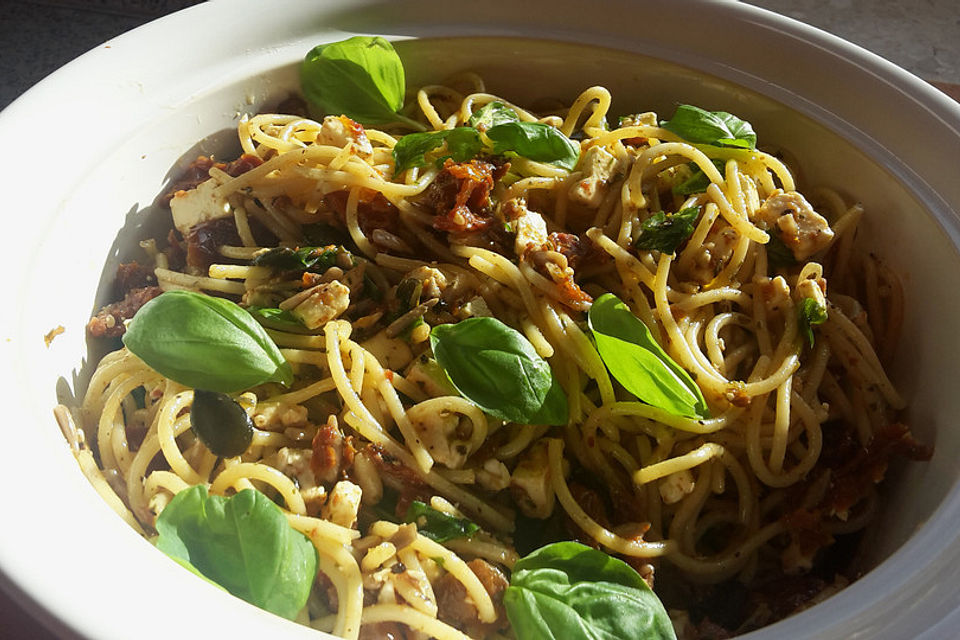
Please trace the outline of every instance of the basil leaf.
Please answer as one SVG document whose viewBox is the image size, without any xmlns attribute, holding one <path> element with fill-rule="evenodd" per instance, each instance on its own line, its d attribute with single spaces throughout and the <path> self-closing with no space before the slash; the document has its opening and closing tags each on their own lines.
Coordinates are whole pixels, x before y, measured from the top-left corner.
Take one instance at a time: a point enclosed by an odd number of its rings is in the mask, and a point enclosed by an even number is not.
<svg viewBox="0 0 960 640">
<path fill-rule="evenodd" d="M 437 159 L 438 164 L 442 164 L 447 158 L 451 158 L 456 162 L 464 162 L 470 160 L 479 154 L 483 150 L 483 145 L 479 135 L 475 129 L 468 127 L 458 127 L 450 131 L 446 139 L 448 154 Z"/>
<path fill-rule="evenodd" d="M 203 574 L 189 562 L 181 558 L 168 555 L 169 558 L 173 560 L 178 564 L 206 582 L 216 587 L 221 590 L 229 593 L 226 589 Z"/>
<path fill-rule="evenodd" d="M 262 327 L 243 309 L 231 301 L 189 291 L 167 291 L 142 307 L 131 321 L 123 337 L 123 342 L 127 348 L 160 374 L 188 387 L 231 393 L 271 381 L 289 385 L 294 380 L 291 367 Z"/>
<path fill-rule="evenodd" d="M 653 338 L 645 324 L 635 316 L 625 304 L 612 294 L 605 294 L 593 302 L 588 315 L 588 321 L 599 354 L 615 379 L 640 400 L 675 415 L 697 418 L 708 418 L 710 414 L 700 390 L 687 372 L 674 362 Z"/>
<path fill-rule="evenodd" d="M 297 248 L 277 247 L 271 248 L 253 258 L 251 264 L 255 266 L 264 266 L 283 271 L 309 271 L 322 274 L 331 267 L 336 265 L 338 256 L 342 252 L 339 248 L 331 246 L 325 247 L 314 247 L 309 246 Z"/>
<path fill-rule="evenodd" d="M 305 605 L 316 576 L 318 563 L 316 551 L 309 539 L 291 527 L 280 509 L 259 491 L 244 489 L 232 497 L 208 496 L 206 486 L 196 485 L 177 494 L 158 516 L 155 526 L 159 534 L 155 544 L 160 550 L 186 566 L 191 567 L 232 594 L 271 612 L 293 620 Z"/>
<path fill-rule="evenodd" d="M 398 174 L 411 167 L 421 167 L 427 165 L 425 154 L 443 145 L 450 131 L 446 130 L 408 134 L 398 140 L 392 151 L 394 162 L 394 174 Z"/>
<path fill-rule="evenodd" d="M 814 345 L 815 340 L 812 326 L 823 324 L 828 318 L 826 306 L 819 304 L 814 298 L 803 298 L 797 308 L 798 316 L 798 330 L 801 336 L 806 337 L 811 347 L 815 346 Z"/>
<path fill-rule="evenodd" d="M 672 187 L 672 192 L 677 195 L 690 195 L 705 192 L 711 181 L 701 169 L 694 163 L 690 163 L 689 166 L 692 172 L 691 176 L 682 182 Z M 718 170 L 723 175 L 725 168 L 725 160 L 713 159 L 711 161 Z"/>
<path fill-rule="evenodd" d="M 476 404 L 489 414 L 507 421 L 523 424 L 565 424 L 568 416 L 567 398 L 558 384 L 549 365 L 522 334 L 492 317 L 474 317 L 452 324 L 444 324 L 433 327 L 430 336 L 431 346 L 436 359 L 460 394 Z"/>
<path fill-rule="evenodd" d="M 493 153 L 499 155 L 510 152 L 538 162 L 549 163 L 569 171 L 573 170 L 579 159 L 579 147 L 555 128 L 541 123 L 517 122 L 510 122 L 493 126 L 485 133 L 494 144 Z"/>
<path fill-rule="evenodd" d="M 441 366 L 437 363 L 435 359 L 431 358 L 426 355 L 421 355 L 411 366 L 411 371 L 409 377 L 425 377 L 429 384 L 438 390 L 435 395 L 456 395 L 458 392 Z"/>
<path fill-rule="evenodd" d="M 217 392 L 195 389 L 189 417 L 192 431 L 211 452 L 220 457 L 235 457 L 245 452 L 251 444 L 255 425 L 243 407 L 228 395 Z"/>
<path fill-rule="evenodd" d="M 479 530 L 479 526 L 471 521 L 453 516 L 434 509 L 422 501 L 413 501 L 409 506 L 405 515 L 405 523 L 416 523 L 418 532 L 433 540 L 442 543 L 452 539 L 469 537 Z"/>
<path fill-rule="evenodd" d="M 317 46 L 307 53 L 300 69 L 301 84 L 307 101 L 322 113 L 336 115 L 343 114 L 362 123 L 382 124 L 400 121 L 423 130 L 421 125 L 397 113 L 403 106 L 405 87 L 405 76 L 402 62 L 390 42 L 381 37 L 355 36 L 342 41 Z"/>
<path fill-rule="evenodd" d="M 587 640 L 629 638 L 642 638 L 646 640 L 672 640 L 676 638 L 670 618 L 660 601 L 639 574 L 623 561 L 576 542 L 558 542 L 541 548 L 516 562 L 504 599 L 507 615 L 518 640 Z"/>
<path fill-rule="evenodd" d="M 700 213 L 699 207 L 691 207 L 672 214 L 661 212 L 656 213 L 641 223 L 641 232 L 635 243 L 635 248 L 643 250 L 655 250 L 665 253 L 671 254 L 694 233 L 696 221 Z"/>
<path fill-rule="evenodd" d="M 303 330 L 305 326 L 298 317 L 294 315 L 288 310 L 283 310 L 276 308 L 252 306 L 246 308 L 250 314 L 264 322 L 269 328 L 288 329 Z"/>
<path fill-rule="evenodd" d="M 660 123 L 662 127 L 676 134 L 688 142 L 749 149 L 755 149 L 757 138 L 750 123 L 726 112 L 711 112 L 692 105 L 679 105 L 671 119 Z"/>
<path fill-rule="evenodd" d="M 768 261 L 772 267 L 787 267 L 796 265 L 797 261 L 794 256 L 793 252 L 786 246 L 778 235 L 774 233 L 770 233 L 768 243 L 765 245 Z"/>
<path fill-rule="evenodd" d="M 429 132 L 408 134 L 399 139 L 393 150 L 393 155 L 396 175 L 411 167 L 421 167 L 427 164 L 425 155 L 431 151 L 441 146 L 446 142 L 449 155 L 439 159 L 442 163 L 447 157 L 453 158 L 456 162 L 463 162 L 471 159 L 479 153 L 483 146 L 477 131 L 470 127 L 458 127 L 453 129 Z"/>
<path fill-rule="evenodd" d="M 501 102 L 494 101 L 487 104 L 472 114 L 467 124 L 472 127 L 485 131 L 495 126 L 512 122 L 518 122 L 519 118 L 514 110 L 508 107 Z"/>
<path fill-rule="evenodd" d="M 540 409 L 530 418 L 530 424 L 557 425 L 562 425 L 567 423 L 569 415 L 567 399 L 565 392 L 557 379 L 553 375 L 551 383 Z"/>
</svg>

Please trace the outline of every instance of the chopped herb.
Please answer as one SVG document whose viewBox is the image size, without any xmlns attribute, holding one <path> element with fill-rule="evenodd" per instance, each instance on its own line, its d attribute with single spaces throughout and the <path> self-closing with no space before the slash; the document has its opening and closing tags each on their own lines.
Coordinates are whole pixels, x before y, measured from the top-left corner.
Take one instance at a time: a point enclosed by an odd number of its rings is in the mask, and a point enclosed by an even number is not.
<svg viewBox="0 0 960 640">
<path fill-rule="evenodd" d="M 422 501 L 413 501 L 408 508 L 405 517 L 405 522 L 412 522 L 416 524 L 419 532 L 430 539 L 441 543 L 452 539 L 470 537 L 479 530 L 479 526 L 471 521 L 453 516 L 434 509 Z"/>
<path fill-rule="evenodd" d="M 814 346 L 815 339 L 813 330 L 813 326 L 822 324 L 827 320 L 828 316 L 826 306 L 819 304 L 814 298 L 803 298 L 798 306 L 798 330 L 801 336 L 806 337 L 811 347 Z"/>
<path fill-rule="evenodd" d="M 324 247 L 313 247 L 309 246 L 296 248 L 280 247 L 274 247 L 255 257 L 250 263 L 255 266 L 265 266 L 284 271 L 308 271 L 321 274 L 331 267 L 336 265 L 338 256 L 342 253 L 348 253 L 343 249 L 332 245 Z"/>
<path fill-rule="evenodd" d="M 765 246 L 768 262 L 775 268 L 789 267 L 798 264 L 792 252 L 783 242 L 777 234 L 773 233 L 769 233 L 769 240 Z"/>
<path fill-rule="evenodd" d="M 670 254 L 674 253 L 694 232 L 695 223 L 700 213 L 699 207 L 690 207 L 671 214 L 660 211 L 641 223 L 641 232 L 635 244 L 636 248 L 642 250 L 654 250 Z"/>
</svg>

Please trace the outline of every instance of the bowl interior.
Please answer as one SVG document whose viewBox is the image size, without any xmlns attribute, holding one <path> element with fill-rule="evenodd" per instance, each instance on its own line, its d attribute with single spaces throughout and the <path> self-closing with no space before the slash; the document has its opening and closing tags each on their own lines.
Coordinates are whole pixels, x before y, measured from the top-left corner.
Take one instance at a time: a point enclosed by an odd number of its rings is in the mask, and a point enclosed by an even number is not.
<svg viewBox="0 0 960 640">
<path fill-rule="evenodd" d="M 679 102 L 733 113 L 753 123 L 761 144 L 785 148 L 798 160 L 801 188 L 824 185 L 862 202 L 866 211 L 863 240 L 903 278 L 907 314 L 892 380 L 911 402 L 905 418 L 919 439 L 937 447 L 932 462 L 893 468 L 882 513 L 866 554 L 864 566 L 873 567 L 889 556 L 883 578 L 907 578 L 918 570 L 897 557 L 910 555 L 922 565 L 933 557 L 916 542 L 918 531 L 945 547 L 954 541 L 954 531 L 930 532 L 956 498 L 957 469 L 953 461 L 960 452 L 960 432 L 949 427 L 960 413 L 960 394 L 950 391 L 959 351 L 953 328 L 960 325 L 960 298 L 944 290 L 945 279 L 960 272 L 956 218 L 934 184 L 917 187 L 915 174 L 905 170 L 885 144 L 837 121 L 820 121 L 791 104 L 702 71 L 639 54 L 585 45 L 535 39 L 471 37 L 417 39 L 397 43 L 411 87 L 440 80 L 457 71 L 476 70 L 487 80 L 489 90 L 523 105 L 554 97 L 567 102 L 590 85 L 604 85 L 614 94 L 614 115 L 653 110 L 667 117 Z M 307 48 L 291 47 L 273 53 L 252 72 L 207 70 L 201 86 L 160 109 L 145 108 L 137 126 L 119 136 L 96 164 L 69 173 L 69 184 L 54 210 L 36 212 L 43 224 L 38 244 L 28 253 L 9 335 L 18 392 L 29 401 L 23 411 L 37 433 L 30 436 L 29 446 L 41 447 L 50 482 L 61 482 L 71 503 L 69 514 L 88 524 L 84 544 L 101 545 L 120 539 L 115 562 L 158 571 L 159 563 L 140 564 L 140 557 L 152 551 L 102 504 L 77 469 L 51 416 L 55 403 L 75 404 L 99 353 L 90 352 L 82 328 L 103 297 L 117 261 L 136 255 L 137 243 L 167 223 L 152 204 L 166 182 L 200 153 L 228 156 L 237 149 L 232 132 L 239 116 L 275 102 L 297 86 L 296 62 Z M 867 609 L 864 579 L 839 596 Z M 45 346 L 43 335 L 60 325 L 66 330 Z M 35 295 L 64 280 L 67 269 L 70 283 L 56 286 L 56 295 Z M 194 579 L 174 572 L 168 577 L 178 585 Z M 202 597 L 218 597 L 201 585 Z M 106 556 L 107 551 L 95 547 L 89 552 Z"/>
</svg>

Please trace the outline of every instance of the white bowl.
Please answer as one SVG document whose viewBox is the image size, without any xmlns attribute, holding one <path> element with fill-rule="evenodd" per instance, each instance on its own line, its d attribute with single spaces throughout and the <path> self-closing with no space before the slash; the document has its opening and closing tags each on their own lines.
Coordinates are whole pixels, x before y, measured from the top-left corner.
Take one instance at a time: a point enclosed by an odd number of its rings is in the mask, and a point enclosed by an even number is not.
<svg viewBox="0 0 960 640">
<path fill-rule="evenodd" d="M 295 86 L 295 65 L 312 46 L 360 32 L 416 41 L 399 43 L 412 86 L 469 67 L 482 72 L 494 89 L 521 101 L 544 96 L 567 98 L 591 84 L 604 84 L 615 92 L 614 112 L 653 109 L 668 113 L 677 101 L 733 112 L 751 121 L 763 140 L 787 147 L 800 159 L 807 184 L 828 184 L 864 201 L 872 243 L 904 278 L 908 305 L 905 332 L 893 378 L 912 402 L 908 419 L 919 439 L 937 446 L 932 461 L 896 469 L 870 554 L 878 567 L 826 603 L 752 634 L 748 638 L 942 638 L 960 629 L 960 498 L 955 461 L 960 452 L 960 395 L 953 386 L 958 374 L 960 299 L 951 280 L 960 274 L 960 185 L 954 163 L 960 144 L 960 107 L 925 83 L 862 49 L 799 23 L 739 3 L 611 0 L 588 8 L 576 0 L 487 0 L 479 10 L 473 3 L 231 0 L 205 3 L 143 27 L 84 55 L 32 89 L 0 115 L 2 202 L 8 226 L 3 269 L 13 291 L 0 318 L 7 408 L 0 429 L 4 451 L 0 474 L 0 577 L 59 630 L 97 639 L 157 638 L 186 633 L 191 637 L 317 637 L 313 632 L 258 610 L 196 579 L 157 552 L 115 516 L 83 478 L 53 419 L 52 410 L 89 372 L 84 331 L 102 277 L 137 237 L 138 211 L 151 203 L 168 177 L 202 150 L 223 149 L 223 135 L 204 138 L 233 127 L 238 115 Z M 66 331 L 45 347 L 44 334 L 62 324 Z"/>
</svg>

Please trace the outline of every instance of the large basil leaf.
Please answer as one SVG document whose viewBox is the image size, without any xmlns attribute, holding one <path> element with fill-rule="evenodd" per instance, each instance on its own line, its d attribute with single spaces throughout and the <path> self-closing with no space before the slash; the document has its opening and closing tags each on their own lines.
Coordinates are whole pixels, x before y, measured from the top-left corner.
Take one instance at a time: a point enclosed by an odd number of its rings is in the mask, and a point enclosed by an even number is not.
<svg viewBox="0 0 960 640">
<path fill-rule="evenodd" d="M 671 119 L 661 123 L 661 126 L 688 141 L 694 143 L 750 149 L 756 149 L 757 136 L 749 123 L 729 113 L 720 111 L 712 112 L 690 105 L 679 105 Z"/>
<path fill-rule="evenodd" d="M 529 424 L 559 425 L 566 424 L 568 417 L 568 404 L 565 392 L 556 377 L 552 376 L 550 385 L 540 408 L 529 420 Z"/>
<path fill-rule="evenodd" d="M 568 417 L 567 399 L 555 378 L 549 365 L 522 334 L 493 318 L 478 317 L 464 320 L 454 324 L 444 324 L 433 327 L 430 336 L 431 345 L 436 359 L 460 394 L 476 404 L 489 414 L 507 421 L 523 424 L 565 424 Z"/>
<path fill-rule="evenodd" d="M 518 640 L 613 640 L 617 639 L 672 640 L 676 638 L 669 616 L 657 597 L 637 572 L 624 562 L 597 550 L 575 542 L 559 542 L 540 548 L 516 563 L 504 599 L 507 615 Z"/>
<path fill-rule="evenodd" d="M 491 127 L 485 134 L 494 143 L 493 154 L 514 153 L 538 162 L 549 163 L 572 172 L 579 159 L 579 147 L 555 128 L 546 124 L 525 122 L 509 122 Z"/>
<path fill-rule="evenodd" d="M 448 154 L 438 159 L 441 162 L 447 158 L 451 158 L 457 162 L 462 162 L 472 159 L 482 150 L 483 145 L 477 131 L 470 127 L 458 127 L 453 129 L 419 133 L 408 134 L 399 139 L 392 152 L 395 165 L 395 173 L 399 173 L 411 167 L 420 167 L 426 165 L 425 155 L 435 149 L 446 143 Z"/>
<path fill-rule="evenodd" d="M 196 485 L 177 494 L 158 516 L 155 526 L 159 534 L 155 544 L 163 552 L 244 600 L 288 619 L 294 619 L 305 604 L 317 572 L 317 553 L 309 539 L 291 527 L 279 508 L 259 491 L 246 489 L 231 497 L 209 496 L 204 485 Z"/>
<path fill-rule="evenodd" d="M 808 340 L 810 346 L 813 347 L 815 340 L 812 326 L 823 324 L 828 318 L 827 309 L 816 300 L 812 298 L 803 298 L 797 308 L 798 318 L 798 328 L 800 335 Z"/>
<path fill-rule="evenodd" d="M 414 500 L 409 506 L 405 515 L 405 522 L 412 522 L 416 524 L 418 532 L 435 541 L 442 543 L 452 539 L 470 537 L 479 530 L 479 526 L 472 521 L 450 515 L 434 509 L 422 501 Z"/>
<path fill-rule="evenodd" d="M 123 337 L 125 346 L 157 372 L 185 386 L 229 393 L 240 391 L 270 381 L 289 385 L 293 380 L 292 370 L 272 340 L 248 312 L 231 301 L 188 291 L 168 291 L 150 301 L 139 310 L 131 321 Z"/>
<path fill-rule="evenodd" d="M 342 41 L 317 46 L 306 55 L 300 70 L 301 83 L 306 99 L 322 113 L 336 115 L 343 114 L 362 123 L 379 124 L 401 121 L 421 130 L 423 126 L 397 113 L 404 105 L 405 77 L 402 62 L 391 44 L 382 37 L 356 36 Z"/>
<path fill-rule="evenodd" d="M 250 314 L 259 319 L 268 327 L 280 330 L 288 330 L 301 331 L 306 328 L 302 321 L 288 310 L 282 310 L 278 308 L 251 306 L 246 308 Z"/>
<path fill-rule="evenodd" d="M 645 324 L 634 315 L 625 304 L 612 294 L 605 294 L 593 302 L 587 318 L 599 354 L 615 379 L 629 391 L 642 401 L 676 415 L 697 418 L 708 418 L 710 414 L 700 390 L 687 372 L 674 362 L 653 338 Z"/>
<path fill-rule="evenodd" d="M 512 122 L 518 122 L 519 118 L 514 110 L 508 107 L 501 102 L 494 101 L 487 104 L 472 114 L 467 124 L 472 127 L 482 130 L 487 130 L 495 126 Z"/>
<path fill-rule="evenodd" d="M 656 213 L 641 223 L 641 232 L 635 243 L 636 249 L 649 250 L 654 250 L 669 254 L 676 252 L 677 248 L 693 234 L 695 228 L 695 224 L 700 212 L 699 207 L 690 207 L 671 214 L 660 212 Z"/>
</svg>

